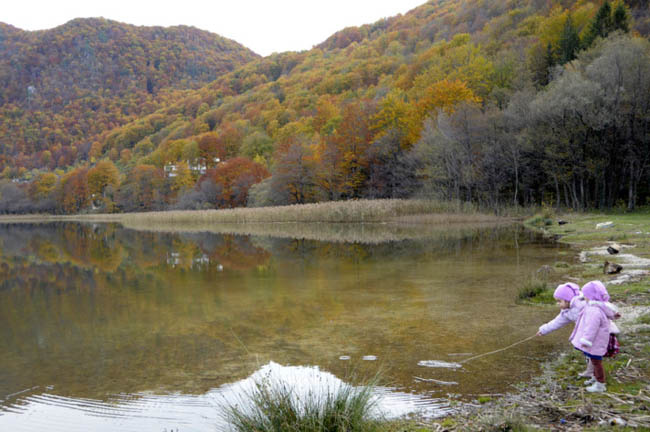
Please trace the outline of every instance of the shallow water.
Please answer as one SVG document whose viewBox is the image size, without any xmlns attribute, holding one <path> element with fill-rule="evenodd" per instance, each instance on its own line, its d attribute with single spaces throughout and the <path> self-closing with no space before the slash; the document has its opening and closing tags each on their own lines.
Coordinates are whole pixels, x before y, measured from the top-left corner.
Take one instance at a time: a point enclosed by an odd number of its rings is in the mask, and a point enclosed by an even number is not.
<svg viewBox="0 0 650 432">
<path fill-rule="evenodd" d="M 540 323 L 554 315 L 554 310 L 516 305 L 516 289 L 539 267 L 565 258 L 568 250 L 516 227 L 446 228 L 417 240 L 353 243 L 201 233 L 184 234 L 139 232 L 113 225 L 62 223 L 42 225 L 0 225 L 0 430 L 51 430 L 220 430 L 217 400 L 271 364 L 288 376 L 316 370 L 347 381 L 381 372 L 386 386 L 381 388 L 387 412 L 397 415 L 420 409 L 432 415 L 445 413 L 448 392 L 469 397 L 478 394 L 502 392 L 535 373 L 539 361 L 565 342 L 566 334 L 531 341 L 504 352 L 463 364 L 461 368 L 436 367 L 457 363 L 472 355 L 495 350 L 534 334 Z"/>
</svg>

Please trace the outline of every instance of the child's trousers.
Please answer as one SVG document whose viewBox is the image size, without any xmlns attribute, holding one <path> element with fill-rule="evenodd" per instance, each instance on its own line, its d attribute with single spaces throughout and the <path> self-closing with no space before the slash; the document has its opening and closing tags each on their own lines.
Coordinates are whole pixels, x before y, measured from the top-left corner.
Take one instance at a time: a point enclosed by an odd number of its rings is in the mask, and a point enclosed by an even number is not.
<svg viewBox="0 0 650 432">
<path fill-rule="evenodd" d="M 603 367 L 602 363 L 602 359 L 598 359 L 590 358 L 590 360 L 592 363 L 594 367 L 594 375 L 597 381 L 601 383 L 605 383 L 605 376 Z"/>
</svg>

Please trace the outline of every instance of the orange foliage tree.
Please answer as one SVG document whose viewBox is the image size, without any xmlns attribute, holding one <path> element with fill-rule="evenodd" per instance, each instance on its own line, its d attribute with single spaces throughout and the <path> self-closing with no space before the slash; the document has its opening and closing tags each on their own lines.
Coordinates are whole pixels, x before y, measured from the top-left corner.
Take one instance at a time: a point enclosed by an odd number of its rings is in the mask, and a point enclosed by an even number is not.
<svg viewBox="0 0 650 432">
<path fill-rule="evenodd" d="M 152 165 L 141 164 L 134 167 L 129 174 L 125 183 L 121 185 L 118 195 L 118 203 L 122 210 L 130 211 L 141 210 L 150 210 L 161 206 L 162 200 L 161 189 L 164 182 L 163 170 Z"/>
<path fill-rule="evenodd" d="M 75 213 L 87 207 L 89 203 L 90 195 L 87 176 L 88 172 L 87 167 L 80 167 L 64 175 L 60 182 L 59 197 L 58 201 L 60 209 L 66 213 Z"/>
<path fill-rule="evenodd" d="M 369 145 L 372 140 L 371 122 L 374 111 L 373 105 L 368 101 L 350 103 L 344 107 L 341 123 L 338 127 L 334 138 L 341 158 L 338 167 L 342 182 L 342 196 L 350 198 L 360 197 L 362 188 L 367 175 L 366 171 L 367 161 L 364 156 Z"/>
<path fill-rule="evenodd" d="M 247 201 L 249 188 L 254 184 L 258 183 L 270 175 L 267 169 L 262 165 L 244 157 L 238 157 L 219 163 L 216 168 L 210 170 L 198 181 L 200 183 L 209 179 L 221 188 L 221 199 L 217 201 L 222 203 L 221 207 L 230 207 L 245 206 Z"/>
</svg>

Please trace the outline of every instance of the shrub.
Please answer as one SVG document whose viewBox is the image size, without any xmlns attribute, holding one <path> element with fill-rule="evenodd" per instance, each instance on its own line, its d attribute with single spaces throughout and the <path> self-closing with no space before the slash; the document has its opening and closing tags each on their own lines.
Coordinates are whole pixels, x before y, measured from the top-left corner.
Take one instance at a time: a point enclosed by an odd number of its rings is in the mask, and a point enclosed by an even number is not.
<svg viewBox="0 0 650 432">
<path fill-rule="evenodd" d="M 521 300 L 526 300 L 531 299 L 538 296 L 547 290 L 547 283 L 534 278 L 530 278 L 519 290 L 518 297 Z"/>
<path fill-rule="evenodd" d="M 356 387 L 345 384 L 332 388 L 326 388 L 316 392 L 311 391 L 302 398 L 293 391 L 295 390 L 284 382 L 264 380 L 256 383 L 253 389 L 242 403 L 225 407 L 225 416 L 235 432 L 283 432 L 288 431 L 313 432 L 326 431 L 330 432 L 345 431 L 371 432 L 379 429 L 379 422 L 373 417 L 376 401 L 372 395 L 374 386 L 372 384 Z"/>
</svg>

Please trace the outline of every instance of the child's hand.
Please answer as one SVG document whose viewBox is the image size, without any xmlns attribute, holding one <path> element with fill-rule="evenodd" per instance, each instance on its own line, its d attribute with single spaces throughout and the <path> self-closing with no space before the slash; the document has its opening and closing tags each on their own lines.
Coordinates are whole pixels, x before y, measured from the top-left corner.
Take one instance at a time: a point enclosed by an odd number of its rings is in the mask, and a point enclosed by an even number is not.
<svg viewBox="0 0 650 432">
<path fill-rule="evenodd" d="M 539 330 L 536 334 L 536 336 L 543 336 L 543 333 L 540 331 Z"/>
<path fill-rule="evenodd" d="M 617 312 L 614 316 L 614 320 L 616 320 L 620 318 L 621 318 L 621 314 Z"/>
</svg>

